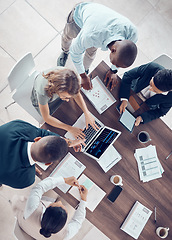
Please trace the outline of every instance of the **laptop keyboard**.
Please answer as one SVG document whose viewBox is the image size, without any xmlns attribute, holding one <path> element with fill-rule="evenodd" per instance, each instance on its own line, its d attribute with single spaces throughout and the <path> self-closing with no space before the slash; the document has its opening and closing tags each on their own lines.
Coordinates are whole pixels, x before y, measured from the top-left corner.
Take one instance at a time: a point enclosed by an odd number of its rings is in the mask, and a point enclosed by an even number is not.
<svg viewBox="0 0 172 240">
<path fill-rule="evenodd" d="M 83 132 L 85 135 L 85 139 L 86 139 L 85 143 L 87 144 L 96 133 L 97 131 L 89 124 L 88 128 L 86 130 L 86 127 L 83 131 Z M 96 124 L 100 129 L 101 125 L 96 121 L 95 122 Z"/>
</svg>

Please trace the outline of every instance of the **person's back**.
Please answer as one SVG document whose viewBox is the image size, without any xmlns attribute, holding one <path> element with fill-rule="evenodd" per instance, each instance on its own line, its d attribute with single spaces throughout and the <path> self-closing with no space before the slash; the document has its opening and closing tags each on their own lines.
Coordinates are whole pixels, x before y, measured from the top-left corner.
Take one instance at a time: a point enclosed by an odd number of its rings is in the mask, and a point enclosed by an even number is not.
<svg viewBox="0 0 172 240">
<path fill-rule="evenodd" d="M 96 3 L 82 3 L 76 6 L 75 10 L 74 19 L 76 23 L 81 29 L 81 31 L 92 33 L 94 32 L 99 35 L 95 36 L 97 39 L 97 46 L 94 43 L 94 47 L 102 47 L 102 43 L 105 47 L 101 50 L 107 50 L 107 36 L 102 34 L 104 32 L 109 32 L 106 30 L 110 29 L 113 35 L 113 40 L 115 39 L 119 40 L 127 39 L 131 40 L 135 43 L 137 41 L 136 28 L 132 22 L 127 18 L 115 11 L 103 5 Z M 100 39 L 103 35 L 104 40 L 106 40 L 105 43 L 101 42 L 100 43 Z M 121 26 L 123 26 L 123 31 L 124 32 L 120 33 L 116 30 L 120 29 L 121 32 Z M 90 35 L 88 35 L 89 39 Z"/>
<path fill-rule="evenodd" d="M 0 171 L 0 182 L 15 188 L 21 188 L 26 187 L 34 183 L 35 177 L 35 168 L 34 166 L 30 166 L 28 157 L 27 156 L 27 144 L 25 135 L 27 134 L 24 122 L 22 121 L 16 120 L 18 121 L 13 121 L 8 123 L 1 126 L 0 127 L 0 162 L 1 166 Z"/>
</svg>

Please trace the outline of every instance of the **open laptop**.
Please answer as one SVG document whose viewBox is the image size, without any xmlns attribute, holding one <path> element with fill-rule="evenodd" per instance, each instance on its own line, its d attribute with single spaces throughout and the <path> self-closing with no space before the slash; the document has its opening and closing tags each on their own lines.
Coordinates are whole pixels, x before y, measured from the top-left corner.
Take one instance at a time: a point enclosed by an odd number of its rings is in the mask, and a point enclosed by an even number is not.
<svg viewBox="0 0 172 240">
<path fill-rule="evenodd" d="M 74 124 L 73 126 L 76 127 L 84 129 L 83 132 L 84 132 L 86 141 L 85 140 L 86 146 L 83 146 L 82 151 L 85 154 L 94 159 L 98 161 L 100 161 L 100 160 L 108 149 L 117 139 L 120 136 L 121 132 L 117 130 L 110 128 L 106 126 L 95 117 L 94 116 L 97 125 L 99 126 L 99 130 L 97 131 L 91 126 L 89 125 L 88 129 L 86 129 L 85 118 L 84 114 L 82 114 Z M 65 134 L 65 137 L 72 138 L 74 137 L 72 136 L 69 132 Z"/>
</svg>

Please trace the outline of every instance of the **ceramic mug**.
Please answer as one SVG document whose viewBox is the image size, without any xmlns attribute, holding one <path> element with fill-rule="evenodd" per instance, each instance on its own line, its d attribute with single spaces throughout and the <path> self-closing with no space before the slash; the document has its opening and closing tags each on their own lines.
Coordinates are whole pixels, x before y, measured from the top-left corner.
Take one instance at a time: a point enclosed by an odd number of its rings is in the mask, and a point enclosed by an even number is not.
<svg viewBox="0 0 172 240">
<path fill-rule="evenodd" d="M 138 135 L 138 140 L 142 143 L 148 143 L 146 142 L 151 141 L 149 134 L 145 131 L 141 131 Z"/>
<path fill-rule="evenodd" d="M 156 234 L 161 238 L 163 239 L 167 237 L 168 235 L 169 228 L 159 227 L 156 229 Z"/>
<path fill-rule="evenodd" d="M 118 175 L 115 175 L 111 176 L 110 180 L 114 185 L 118 185 L 122 186 L 123 185 L 122 181 L 122 177 Z"/>
</svg>

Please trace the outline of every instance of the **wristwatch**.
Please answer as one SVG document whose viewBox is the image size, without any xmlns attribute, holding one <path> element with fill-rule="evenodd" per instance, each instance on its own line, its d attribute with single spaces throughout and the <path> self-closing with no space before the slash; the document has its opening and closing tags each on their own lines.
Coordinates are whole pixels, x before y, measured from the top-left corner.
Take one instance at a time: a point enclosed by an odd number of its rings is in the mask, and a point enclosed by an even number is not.
<svg viewBox="0 0 172 240">
<path fill-rule="evenodd" d="M 111 72 L 113 72 L 115 74 L 119 71 L 117 69 L 113 70 L 110 68 Z"/>
</svg>

